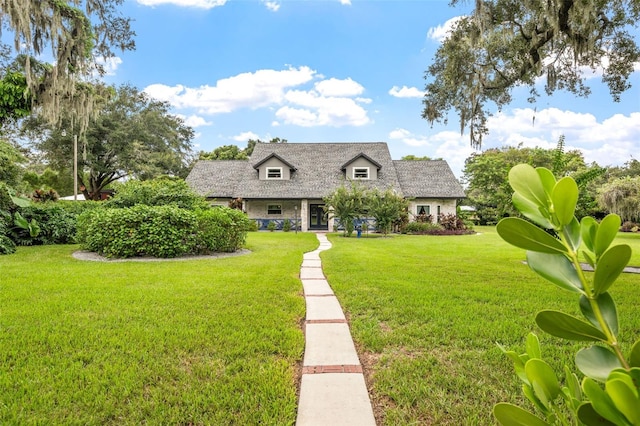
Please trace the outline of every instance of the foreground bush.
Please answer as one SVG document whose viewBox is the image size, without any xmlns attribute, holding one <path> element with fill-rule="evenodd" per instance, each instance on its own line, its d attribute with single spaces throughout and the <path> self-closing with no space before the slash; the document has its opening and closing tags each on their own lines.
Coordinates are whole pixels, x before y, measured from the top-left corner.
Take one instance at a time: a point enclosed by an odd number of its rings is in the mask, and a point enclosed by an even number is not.
<svg viewBox="0 0 640 426">
<path fill-rule="evenodd" d="M 125 258 L 137 256 L 174 257 L 191 252 L 194 245 L 194 237 L 197 227 L 197 219 L 195 213 L 173 206 L 154 206 L 138 205 L 130 208 L 116 209 L 97 209 L 81 214 L 78 219 L 78 240 L 86 249 L 100 253 L 108 257 L 121 257 Z"/>
<path fill-rule="evenodd" d="M 224 207 L 197 211 L 197 238 L 196 251 L 200 253 L 217 252 L 233 252 L 237 250 L 245 243 L 247 232 L 252 229 L 253 222 L 241 211 Z"/>
<path fill-rule="evenodd" d="M 85 249 L 96 252 L 108 257 L 118 257 L 125 258 L 137 256 L 148 256 L 168 258 L 189 254 L 206 254 L 214 252 L 232 252 L 241 247 L 245 240 L 249 222 L 244 213 L 227 208 L 221 208 L 193 211 L 180 208 L 174 205 L 158 206 L 149 206 L 141 204 L 128 208 L 108 208 L 91 210 L 79 215 L 77 239 Z"/>
<path fill-rule="evenodd" d="M 198 195 L 188 186 L 184 180 L 178 180 L 166 177 L 145 181 L 132 180 L 116 187 L 116 195 L 105 202 L 105 206 L 118 208 L 131 207 L 140 204 L 151 206 L 158 206 L 171 204 L 186 209 L 204 209 L 209 207 L 204 198 Z"/>
</svg>

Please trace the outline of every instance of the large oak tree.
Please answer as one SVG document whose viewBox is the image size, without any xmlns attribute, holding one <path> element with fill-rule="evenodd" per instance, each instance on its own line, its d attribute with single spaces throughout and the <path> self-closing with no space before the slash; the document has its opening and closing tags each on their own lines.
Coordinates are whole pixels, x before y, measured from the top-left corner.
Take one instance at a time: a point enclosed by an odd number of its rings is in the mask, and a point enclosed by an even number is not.
<svg viewBox="0 0 640 426">
<path fill-rule="evenodd" d="M 99 199 L 101 191 L 111 183 L 122 178 L 148 179 L 161 175 L 186 176 L 191 159 L 193 130 L 184 124 L 182 119 L 169 113 L 169 103 L 153 100 L 132 86 L 124 85 L 110 90 L 96 89 L 104 93 L 112 93 L 102 99 L 98 115 L 90 120 L 86 131 L 79 141 L 79 156 L 78 179 L 82 191 L 87 199 Z M 60 128 L 44 128 L 27 124 L 31 129 L 33 148 L 39 151 L 50 166 L 58 170 L 71 170 L 73 163 L 73 138 L 79 128 L 77 122 L 73 127 L 71 117 L 65 117 Z M 34 136 L 34 127 L 46 135 L 40 138 Z"/>
<path fill-rule="evenodd" d="M 639 45 L 629 29 L 640 26 L 640 0 L 476 0 L 475 7 L 470 15 L 461 17 L 437 51 L 434 60 L 425 73 L 427 83 L 422 116 L 430 122 L 446 122 L 449 111 L 454 110 L 459 117 L 461 130 L 469 129 L 472 146 L 480 148 L 483 136 L 487 133 L 486 120 L 492 109 L 491 104 L 499 108 L 511 102 L 513 88 L 523 86 L 530 88 L 530 101 L 535 101 L 539 94 L 536 88 L 538 79 L 543 77 L 545 81 L 544 89 L 549 95 L 560 88 L 580 96 L 586 96 L 590 93 L 583 71 L 601 69 L 603 82 L 607 85 L 614 100 L 618 101 L 622 93 L 630 87 L 629 76 L 640 57 Z M 461 0 L 451 0 L 455 6 Z"/>
</svg>

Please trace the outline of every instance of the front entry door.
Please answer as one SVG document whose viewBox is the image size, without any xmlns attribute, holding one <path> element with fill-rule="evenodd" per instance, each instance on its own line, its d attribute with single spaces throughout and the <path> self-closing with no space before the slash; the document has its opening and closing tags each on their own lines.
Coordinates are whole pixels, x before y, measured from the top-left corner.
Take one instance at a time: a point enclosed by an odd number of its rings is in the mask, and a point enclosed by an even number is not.
<svg viewBox="0 0 640 426">
<path fill-rule="evenodd" d="M 325 216 L 324 208 L 324 204 L 309 204 L 309 211 L 310 212 L 309 219 L 309 229 L 314 230 L 328 230 L 328 222 Z"/>
</svg>

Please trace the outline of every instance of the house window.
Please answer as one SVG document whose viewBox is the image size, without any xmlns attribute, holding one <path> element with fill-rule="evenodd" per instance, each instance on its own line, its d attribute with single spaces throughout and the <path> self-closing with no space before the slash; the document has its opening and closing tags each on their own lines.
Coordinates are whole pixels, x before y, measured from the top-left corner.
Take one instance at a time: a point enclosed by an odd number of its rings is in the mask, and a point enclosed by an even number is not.
<svg viewBox="0 0 640 426">
<path fill-rule="evenodd" d="M 367 167 L 354 167 L 353 170 L 353 179 L 369 179 L 369 168 Z"/>
<path fill-rule="evenodd" d="M 274 204 L 270 205 L 267 205 L 267 214 L 270 215 L 281 215 L 282 213 L 282 206 L 279 204 Z"/>
<path fill-rule="evenodd" d="M 266 178 L 269 179 L 282 179 L 282 167 L 270 167 L 266 169 Z"/>
<path fill-rule="evenodd" d="M 430 215 L 430 205 L 418 205 L 417 208 L 417 215 L 421 216 L 425 216 Z"/>
</svg>

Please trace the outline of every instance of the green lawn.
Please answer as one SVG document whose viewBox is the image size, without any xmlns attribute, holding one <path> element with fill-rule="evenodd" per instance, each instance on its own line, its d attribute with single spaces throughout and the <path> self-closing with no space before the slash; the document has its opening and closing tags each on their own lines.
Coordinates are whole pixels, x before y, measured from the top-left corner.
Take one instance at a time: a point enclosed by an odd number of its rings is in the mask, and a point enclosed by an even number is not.
<svg viewBox="0 0 640 426">
<path fill-rule="evenodd" d="M 299 324 L 305 313 L 298 274 L 303 252 L 317 248 L 315 234 L 274 233 L 250 233 L 248 245 L 253 254 L 233 258 L 154 263 L 100 263 L 79 261 L 70 257 L 76 246 L 20 248 L 16 255 L 0 256 L 0 424 L 294 424 L 296 413 L 296 377 L 305 344 Z M 351 322 L 353 334 L 372 383 L 375 405 L 383 408 L 383 424 L 492 424 L 490 410 L 496 401 L 521 401 L 519 384 L 508 362 L 495 343 L 523 351 L 525 334 L 536 329 L 533 319 L 537 309 L 556 308 L 578 314 L 576 298 L 539 279 L 522 262 L 525 253 L 502 242 L 492 228 L 478 228 L 480 235 L 453 237 L 405 236 L 350 238 L 330 235 L 334 248 L 321 254 L 326 273 Z M 627 275 L 611 289 L 619 308 L 624 348 L 640 336 L 640 275 Z M 546 355 L 555 367 L 570 363 L 577 346 L 541 335 Z M 619 240 L 634 246 L 632 264 L 640 266 L 640 235 L 620 234 Z"/>
<path fill-rule="evenodd" d="M 248 243 L 251 254 L 232 258 L 152 263 L 105 263 L 78 261 L 70 256 L 77 246 L 53 246 L 20 248 L 16 255 L 0 256 L 0 424 L 119 424 L 217 424 L 294 424 L 296 414 L 296 375 L 305 344 L 299 321 L 305 316 L 298 275 L 303 253 L 318 246 L 314 234 L 250 233 Z"/>
<path fill-rule="evenodd" d="M 325 272 L 351 322 L 353 336 L 362 358 L 368 366 L 375 405 L 384 407 L 381 422 L 388 425 L 427 424 L 492 424 L 491 409 L 499 401 L 522 402 L 520 386 L 509 361 L 501 354 L 496 342 L 523 352 L 526 333 L 537 331 L 543 345 L 543 354 L 559 372 L 563 364 L 572 365 L 573 354 L 581 344 L 570 344 L 538 332 L 534 322 L 535 313 L 540 309 L 553 308 L 580 315 L 576 296 L 538 278 L 524 263 L 524 251 L 507 245 L 496 234 L 494 228 L 480 228 L 481 235 L 459 236 L 394 236 L 386 238 L 346 238 L 331 234 L 332 249 L 321 254 Z M 621 324 L 623 349 L 630 350 L 630 341 L 640 338 L 640 275 L 624 274 L 621 280 L 614 285 L 611 292 L 617 303 Z M 640 238 L 636 235 L 620 234 L 619 241 L 633 245 L 634 253 L 631 264 L 640 265 Z"/>
</svg>

